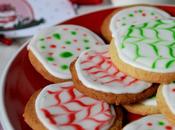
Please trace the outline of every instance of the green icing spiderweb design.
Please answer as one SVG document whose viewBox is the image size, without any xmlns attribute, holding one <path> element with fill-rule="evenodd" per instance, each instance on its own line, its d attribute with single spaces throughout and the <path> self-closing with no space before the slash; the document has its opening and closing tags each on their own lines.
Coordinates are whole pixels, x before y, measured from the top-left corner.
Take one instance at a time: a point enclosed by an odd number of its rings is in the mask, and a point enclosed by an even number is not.
<svg viewBox="0 0 175 130">
<path fill-rule="evenodd" d="M 129 44 L 133 46 L 134 48 L 134 57 L 132 57 L 132 60 L 136 62 L 137 62 L 138 59 L 143 58 L 153 58 L 152 61 L 152 62 L 149 67 L 152 69 L 154 69 L 158 68 L 158 62 L 163 61 L 163 65 L 160 67 L 163 69 L 168 69 L 175 65 L 175 21 L 173 20 L 155 20 L 157 21 L 147 22 L 142 24 L 129 26 L 127 29 L 127 30 L 122 37 L 120 47 L 121 50 L 126 48 Z M 143 47 L 144 44 L 148 44 L 147 45 L 152 52 L 154 52 L 154 57 L 149 57 L 148 55 L 144 55 L 140 47 Z M 167 52 L 164 52 L 160 51 L 160 47 L 165 47 L 167 50 Z M 166 34 L 168 33 L 170 38 L 169 39 L 162 35 Z M 151 34 L 155 34 L 153 36 L 149 37 L 147 36 L 149 35 L 148 32 Z M 137 36 L 136 34 L 137 31 Z"/>
</svg>

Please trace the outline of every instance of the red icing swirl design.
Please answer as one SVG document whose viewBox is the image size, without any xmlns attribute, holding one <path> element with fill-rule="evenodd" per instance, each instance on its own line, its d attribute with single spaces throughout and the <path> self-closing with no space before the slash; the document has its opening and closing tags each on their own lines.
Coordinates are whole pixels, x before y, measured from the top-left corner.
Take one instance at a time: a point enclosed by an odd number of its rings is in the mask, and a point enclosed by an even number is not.
<svg viewBox="0 0 175 130">
<path fill-rule="evenodd" d="M 110 92 L 118 94 L 125 93 L 137 93 L 142 91 L 150 87 L 151 85 L 151 83 L 146 82 L 136 79 L 125 74 L 119 71 L 119 70 L 112 62 L 110 57 L 108 53 L 108 46 L 103 46 L 96 49 L 87 51 L 81 54 L 75 64 L 76 72 L 77 70 L 78 77 L 84 85 L 90 88 L 97 90 L 106 92 Z"/>
<path fill-rule="evenodd" d="M 36 110 L 38 118 L 39 118 L 46 128 L 53 130 L 59 129 L 60 130 L 64 129 L 79 130 L 99 130 L 103 129 L 104 130 L 109 128 L 113 121 L 115 117 L 114 113 L 113 112 L 113 108 L 109 105 L 107 103 L 90 98 L 82 94 L 75 89 L 72 82 L 65 82 L 67 83 L 56 84 L 50 85 L 43 90 L 37 98 L 35 106 L 36 106 Z"/>
</svg>

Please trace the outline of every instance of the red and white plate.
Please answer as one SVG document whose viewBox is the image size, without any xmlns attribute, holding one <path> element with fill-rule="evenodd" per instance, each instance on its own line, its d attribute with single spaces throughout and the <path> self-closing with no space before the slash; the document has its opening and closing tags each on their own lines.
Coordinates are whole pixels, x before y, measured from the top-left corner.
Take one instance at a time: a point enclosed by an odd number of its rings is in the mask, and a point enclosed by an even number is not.
<svg viewBox="0 0 175 130">
<path fill-rule="evenodd" d="M 13 38 L 20 37 L 30 36 L 34 34 L 39 30 L 44 27 L 48 27 L 64 21 L 75 16 L 75 13 L 73 7 L 69 1 L 67 0 L 0 0 L 0 34 L 4 34 L 7 37 Z"/>
<path fill-rule="evenodd" d="M 31 130 L 31 128 L 25 123 L 23 118 L 22 115 L 26 104 L 31 95 L 37 90 L 49 84 L 50 84 L 50 82 L 46 80 L 38 73 L 35 70 L 30 63 L 28 59 L 28 52 L 26 48 L 27 42 L 13 58 L 9 63 L 7 68 L 4 73 L 3 76 L 0 87 L 0 117 L 2 120 L 2 124 L 5 130 L 13 130 L 11 129 L 20 130 Z M 102 23 L 106 16 L 111 13 L 114 9 L 109 9 L 107 10 L 99 11 L 97 12 L 81 16 L 78 17 L 65 22 L 63 23 L 67 24 L 71 24 L 80 25 L 88 28 L 101 36 L 100 29 Z M 156 6 L 166 11 L 172 15 L 173 16 L 175 16 L 175 6 L 165 6 L 161 5 L 163 6 Z M 130 121 L 135 119 L 139 117 L 138 115 L 128 114 L 127 115 L 127 121 Z"/>
</svg>

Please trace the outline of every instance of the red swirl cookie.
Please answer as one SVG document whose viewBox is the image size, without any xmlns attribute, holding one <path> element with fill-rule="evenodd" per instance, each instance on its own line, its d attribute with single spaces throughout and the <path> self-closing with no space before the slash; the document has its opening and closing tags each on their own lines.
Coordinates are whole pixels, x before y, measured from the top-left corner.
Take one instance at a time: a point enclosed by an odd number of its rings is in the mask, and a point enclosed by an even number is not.
<svg viewBox="0 0 175 130">
<path fill-rule="evenodd" d="M 41 129 L 58 130 L 56 129 L 63 130 L 71 129 L 76 130 L 109 130 L 113 128 L 117 129 L 121 129 L 122 118 L 122 114 L 119 108 L 117 109 L 116 110 L 116 114 L 114 108 L 114 107 L 102 101 L 99 101 L 86 96 L 82 94 L 74 88 L 74 86 L 72 82 L 65 82 L 63 83 L 50 85 L 44 88 L 40 93 L 33 96 L 31 98 L 26 106 L 26 108 L 24 114 L 25 121 L 34 129 Z M 31 120 L 33 120 L 30 116 L 31 114 L 30 110 L 31 106 L 33 110 L 35 114 L 35 120 L 37 117 L 38 123 L 37 123 Z M 33 102 L 33 106 L 30 105 L 32 105 L 31 102 Z"/>
<path fill-rule="evenodd" d="M 108 50 L 108 46 L 103 46 L 93 50 L 92 49 L 84 52 L 80 55 L 78 59 L 72 63 L 70 69 L 72 73 L 73 76 L 73 80 L 77 89 L 83 93 L 91 97 L 108 102 L 108 103 L 125 104 L 137 102 L 147 98 L 156 92 L 157 88 L 158 87 L 154 84 L 133 78 L 124 73 L 120 72 L 117 67 L 113 64 L 110 57 L 109 58 Z"/>
</svg>

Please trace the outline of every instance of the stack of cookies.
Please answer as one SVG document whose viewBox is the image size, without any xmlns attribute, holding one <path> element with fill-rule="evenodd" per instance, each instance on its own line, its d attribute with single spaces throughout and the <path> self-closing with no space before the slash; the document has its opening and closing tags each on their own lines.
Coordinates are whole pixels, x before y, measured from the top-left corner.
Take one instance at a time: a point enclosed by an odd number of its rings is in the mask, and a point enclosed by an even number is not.
<svg viewBox="0 0 175 130">
<path fill-rule="evenodd" d="M 175 129 L 175 107 L 173 98 L 175 94 L 175 63 L 175 20 L 166 12 L 157 8 L 148 6 L 134 6 L 121 9 L 122 10 L 116 10 L 105 19 L 102 26 L 102 33 L 104 37 L 111 45 L 105 45 L 104 41 L 97 35 L 88 29 L 77 25 L 61 25 L 44 30 L 33 38 L 28 46 L 29 54 L 29 58 L 34 68 L 46 79 L 54 83 L 45 87 L 45 88 L 34 93 L 27 103 L 24 113 L 24 118 L 26 122 L 32 129 L 45 130 L 122 130 L 132 130 L 136 129 L 143 130 L 171 130 Z M 132 113 L 146 116 L 128 124 L 124 124 L 124 115 L 122 108 Z"/>
</svg>

